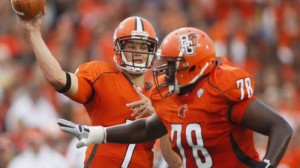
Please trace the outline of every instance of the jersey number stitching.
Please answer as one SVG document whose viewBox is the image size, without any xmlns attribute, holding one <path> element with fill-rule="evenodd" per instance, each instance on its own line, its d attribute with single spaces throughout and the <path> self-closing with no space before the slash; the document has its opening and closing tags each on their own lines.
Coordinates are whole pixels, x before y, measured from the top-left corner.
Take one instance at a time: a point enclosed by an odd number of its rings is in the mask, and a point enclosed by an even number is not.
<svg viewBox="0 0 300 168">
<path fill-rule="evenodd" d="M 188 124 L 185 130 L 186 134 L 186 139 L 188 144 L 192 149 L 192 153 L 197 167 L 204 167 L 204 168 L 213 166 L 212 165 L 212 159 L 208 151 L 204 146 L 202 135 L 202 130 L 200 124 L 194 123 L 190 124 Z M 181 131 L 182 133 L 182 125 L 180 124 L 171 124 L 171 130 L 172 128 L 171 135 L 171 141 L 174 141 L 174 137 L 176 136 L 176 144 L 182 158 L 184 167 L 186 167 L 186 158 L 184 149 L 182 146 Z M 203 157 L 204 157 L 204 160 L 202 161 L 198 154 L 199 150 L 201 152 Z M 195 135 L 195 139 L 192 138 L 193 133 Z"/>
<path fill-rule="evenodd" d="M 133 155 L 133 154 L 136 144 L 129 144 L 125 154 L 125 156 L 121 166 L 123 168 L 127 168 L 130 162 Z M 132 122 L 132 120 L 126 120 L 126 123 L 128 123 Z"/>
<path fill-rule="evenodd" d="M 246 90 L 248 97 L 249 98 L 253 96 L 253 90 L 251 85 L 251 81 L 250 77 L 248 77 L 246 78 L 237 80 L 236 82 L 237 86 L 237 88 L 239 88 L 241 93 L 240 100 L 243 100 L 245 97 L 245 90 Z"/>
</svg>

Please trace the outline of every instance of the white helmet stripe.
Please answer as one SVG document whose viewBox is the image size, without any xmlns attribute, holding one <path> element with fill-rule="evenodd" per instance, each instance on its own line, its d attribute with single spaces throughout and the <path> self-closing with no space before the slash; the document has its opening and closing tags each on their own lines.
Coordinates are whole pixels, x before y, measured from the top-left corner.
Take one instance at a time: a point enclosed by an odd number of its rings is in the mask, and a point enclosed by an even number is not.
<svg viewBox="0 0 300 168">
<path fill-rule="evenodd" d="M 144 31 L 144 27 L 142 19 L 140 17 L 136 17 L 136 23 L 135 27 L 136 25 L 135 30 L 138 31 Z"/>
</svg>

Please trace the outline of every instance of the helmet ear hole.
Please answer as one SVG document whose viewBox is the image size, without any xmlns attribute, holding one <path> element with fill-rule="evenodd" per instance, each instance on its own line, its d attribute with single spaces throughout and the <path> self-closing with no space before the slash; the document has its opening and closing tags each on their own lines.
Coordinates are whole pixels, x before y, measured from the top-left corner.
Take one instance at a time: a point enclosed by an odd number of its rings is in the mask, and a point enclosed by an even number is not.
<svg viewBox="0 0 300 168">
<path fill-rule="evenodd" d="M 155 51 L 156 46 L 155 45 L 155 44 L 151 42 L 148 46 L 149 48 L 149 52 L 151 52 Z"/>
<path fill-rule="evenodd" d="M 195 65 L 193 66 L 189 69 L 189 73 L 193 72 L 195 70 L 196 66 Z"/>
<path fill-rule="evenodd" d="M 120 49 L 123 50 L 126 42 L 126 40 L 122 40 L 121 42 L 120 40 Z"/>
</svg>

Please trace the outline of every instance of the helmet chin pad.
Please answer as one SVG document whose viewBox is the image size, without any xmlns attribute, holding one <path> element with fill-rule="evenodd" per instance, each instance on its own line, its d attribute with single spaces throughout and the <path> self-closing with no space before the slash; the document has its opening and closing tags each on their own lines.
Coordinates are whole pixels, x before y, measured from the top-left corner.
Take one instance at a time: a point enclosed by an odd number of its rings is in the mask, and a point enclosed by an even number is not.
<svg viewBox="0 0 300 168">
<path fill-rule="evenodd" d="M 144 74 L 148 69 L 143 68 L 139 69 L 134 67 L 124 67 L 120 66 L 119 69 L 126 71 L 129 73 L 134 74 Z"/>
<path fill-rule="evenodd" d="M 142 74 L 151 69 L 151 67 L 153 58 L 154 57 L 150 58 L 152 56 L 148 56 L 148 61 L 147 62 L 151 61 L 150 66 L 147 66 L 146 63 L 139 63 L 127 62 L 126 58 L 125 57 L 122 52 L 121 56 L 119 55 L 114 57 L 114 61 L 117 67 L 120 71 L 127 71 L 128 73 L 135 74 Z M 119 59 L 121 59 L 122 60 L 120 64 L 118 60 Z M 123 58 L 120 58 L 121 57 Z"/>
</svg>

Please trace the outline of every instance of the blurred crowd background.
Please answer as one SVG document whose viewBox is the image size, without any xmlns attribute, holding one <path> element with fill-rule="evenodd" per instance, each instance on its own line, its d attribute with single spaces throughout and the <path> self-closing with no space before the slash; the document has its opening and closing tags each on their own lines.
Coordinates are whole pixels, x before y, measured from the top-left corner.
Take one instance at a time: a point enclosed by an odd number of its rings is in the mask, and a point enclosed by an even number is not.
<svg viewBox="0 0 300 168">
<path fill-rule="evenodd" d="M 207 32 L 215 42 L 217 55 L 228 57 L 234 64 L 247 70 L 256 78 L 256 96 L 275 109 L 288 120 L 294 130 L 294 135 L 285 155 L 278 168 L 300 168 L 300 160 L 300 73 L 300 0 L 158 0 L 46 0 L 47 12 L 42 31 L 44 39 L 55 57 L 66 71 L 74 72 L 81 63 L 92 60 L 102 60 L 113 64 L 113 45 L 112 41 L 113 31 L 120 21 L 129 16 L 137 15 L 148 19 L 154 26 L 161 41 L 167 33 L 177 28 L 185 26 L 191 26 L 199 28 Z M 0 168 L 27 168 L 32 167 L 55 168 L 77 168 L 83 157 L 84 149 L 79 150 L 75 148 L 74 144 L 76 140 L 60 131 L 56 123 L 58 116 L 83 124 L 90 124 L 82 105 L 72 102 L 56 92 L 45 80 L 40 71 L 29 43 L 17 17 L 11 7 L 10 0 L 0 0 Z M 255 139 L 259 154 L 263 156 L 266 146 L 266 137 L 256 134 Z M 159 148 L 154 149 L 159 153 Z"/>
</svg>

